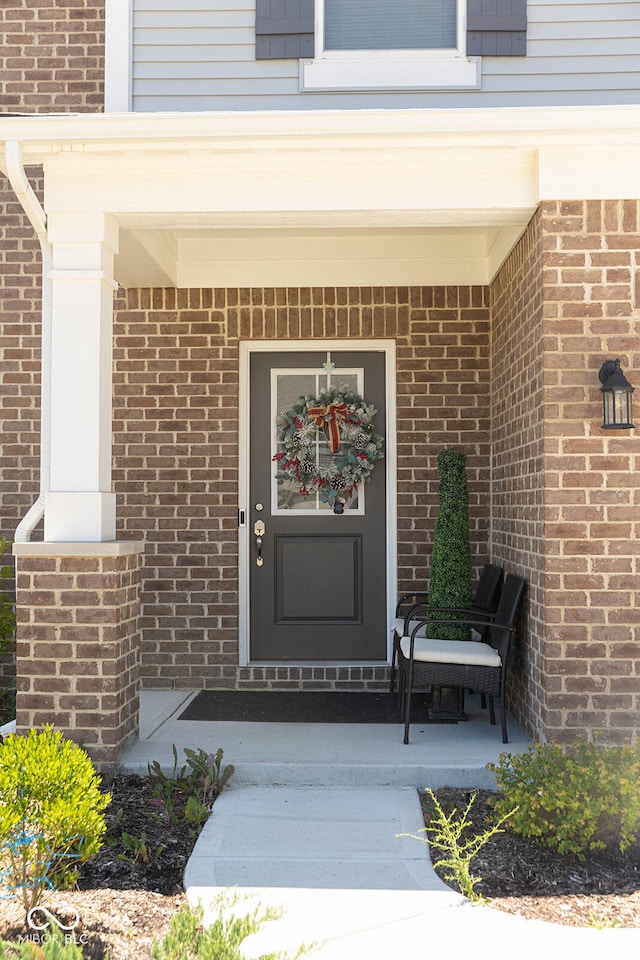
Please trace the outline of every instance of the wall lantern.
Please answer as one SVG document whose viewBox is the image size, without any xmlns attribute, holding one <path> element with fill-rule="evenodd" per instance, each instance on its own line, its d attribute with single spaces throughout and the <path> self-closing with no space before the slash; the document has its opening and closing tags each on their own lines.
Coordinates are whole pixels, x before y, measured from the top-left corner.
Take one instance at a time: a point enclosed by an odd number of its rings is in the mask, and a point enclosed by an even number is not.
<svg viewBox="0 0 640 960">
<path fill-rule="evenodd" d="M 608 429 L 633 429 L 632 417 L 632 395 L 634 389 L 625 377 L 620 367 L 620 359 L 604 361 L 599 373 L 599 377 L 602 384 L 601 390 L 603 399 L 603 428 Z"/>
</svg>

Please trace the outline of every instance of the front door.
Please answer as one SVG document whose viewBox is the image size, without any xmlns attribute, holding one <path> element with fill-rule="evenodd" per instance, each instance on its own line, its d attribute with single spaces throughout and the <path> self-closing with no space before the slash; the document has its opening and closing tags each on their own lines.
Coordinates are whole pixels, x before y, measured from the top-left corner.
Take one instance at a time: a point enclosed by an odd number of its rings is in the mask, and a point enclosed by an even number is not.
<svg viewBox="0 0 640 960">
<path fill-rule="evenodd" d="M 304 350 L 300 352 L 252 353 L 250 361 L 250 382 L 249 557 L 249 654 L 251 662 L 387 662 L 386 517 L 385 459 L 376 460 L 369 482 L 359 484 L 344 504 L 316 488 L 302 496 L 299 483 L 283 474 L 274 458 L 278 448 L 278 416 L 296 406 L 302 396 L 317 397 L 331 387 L 357 394 L 378 410 L 373 423 L 377 434 L 385 434 L 385 354 L 380 351 L 353 352 Z M 336 444 L 322 429 L 306 425 L 314 445 L 307 455 L 328 463 L 337 455 L 329 447 Z"/>
</svg>

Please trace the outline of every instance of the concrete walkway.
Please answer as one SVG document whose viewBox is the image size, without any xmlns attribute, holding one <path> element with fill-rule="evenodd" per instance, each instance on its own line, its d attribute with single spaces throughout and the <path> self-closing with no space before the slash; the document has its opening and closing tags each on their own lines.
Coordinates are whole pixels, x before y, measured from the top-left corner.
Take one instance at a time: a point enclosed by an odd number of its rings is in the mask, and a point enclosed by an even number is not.
<svg viewBox="0 0 640 960">
<path fill-rule="evenodd" d="M 432 869 L 426 842 L 402 834 L 419 834 L 423 825 L 417 789 L 445 785 L 490 786 L 491 774 L 484 768 L 504 751 L 521 752 L 529 746 L 526 736 L 511 722 L 509 746 L 502 746 L 498 727 L 490 727 L 487 716 L 472 699 L 468 703 L 469 722 L 446 726 L 414 724 L 409 746 L 403 745 L 401 725 L 205 723 L 176 719 L 193 694 L 177 691 L 143 694 L 140 740 L 121 758 L 124 769 L 146 772 L 148 762 L 156 759 L 171 769 L 175 744 L 182 762 L 182 748 L 224 749 L 224 760 L 237 768 L 198 839 L 184 876 L 189 901 L 209 905 L 231 888 L 248 901 L 235 910 L 272 907 L 283 910 L 282 919 L 267 923 L 260 933 L 245 942 L 248 959 L 276 950 L 295 952 L 303 942 L 319 944 L 311 956 L 324 960 L 387 960 L 397 955 L 416 956 L 443 950 L 513 951 L 520 960 L 597 956 L 604 948 L 623 960 L 640 958 L 640 930 L 571 928 L 525 920 L 471 904 L 442 883 Z"/>
</svg>

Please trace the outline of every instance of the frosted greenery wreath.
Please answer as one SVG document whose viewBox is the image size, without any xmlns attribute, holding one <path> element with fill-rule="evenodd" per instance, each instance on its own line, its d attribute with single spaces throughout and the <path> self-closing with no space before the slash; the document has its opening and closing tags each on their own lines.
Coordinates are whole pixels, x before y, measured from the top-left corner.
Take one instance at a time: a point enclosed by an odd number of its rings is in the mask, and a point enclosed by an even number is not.
<svg viewBox="0 0 640 960">
<path fill-rule="evenodd" d="M 279 463 L 277 477 L 279 484 L 291 479 L 298 483 L 300 495 L 305 496 L 319 490 L 323 500 L 333 506 L 338 499 L 348 501 L 360 482 L 369 482 L 375 462 L 383 457 L 383 437 L 374 431 L 373 422 L 376 410 L 359 395 L 344 387 L 328 389 L 317 396 L 300 397 L 292 408 L 280 414 L 277 421 L 278 435 L 278 450 L 273 459 Z M 330 454 L 317 456 L 317 429 L 322 429 Z"/>
</svg>

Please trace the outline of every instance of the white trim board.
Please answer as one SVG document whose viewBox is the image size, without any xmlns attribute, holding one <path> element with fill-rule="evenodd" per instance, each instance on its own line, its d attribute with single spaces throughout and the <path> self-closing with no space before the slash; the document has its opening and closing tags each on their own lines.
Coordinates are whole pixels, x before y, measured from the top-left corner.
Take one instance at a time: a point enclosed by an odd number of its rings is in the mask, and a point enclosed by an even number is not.
<svg viewBox="0 0 640 960">
<path fill-rule="evenodd" d="M 133 98 L 133 66 L 132 61 L 133 43 L 133 10 L 131 0 L 105 0 L 105 113 L 125 113 L 131 111 Z"/>
</svg>

